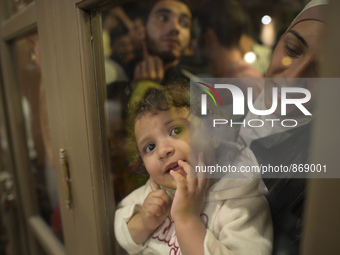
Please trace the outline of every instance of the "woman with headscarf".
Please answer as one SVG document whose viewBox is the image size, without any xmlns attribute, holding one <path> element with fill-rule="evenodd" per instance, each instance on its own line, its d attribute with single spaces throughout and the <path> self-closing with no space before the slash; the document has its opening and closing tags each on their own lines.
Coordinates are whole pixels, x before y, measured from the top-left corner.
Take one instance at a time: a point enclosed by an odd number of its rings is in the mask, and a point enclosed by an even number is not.
<svg viewBox="0 0 340 255">
<path fill-rule="evenodd" d="M 309 163 L 309 149 L 312 117 L 306 116 L 296 107 L 287 107 L 286 116 L 281 116 L 281 89 L 288 86 L 292 78 L 318 78 L 318 69 L 321 38 L 324 27 L 324 16 L 328 1 L 322 0 L 311 0 L 293 21 L 279 41 L 273 53 L 272 59 L 266 75 L 267 79 L 265 84 L 265 88 L 258 97 L 254 104 L 254 108 L 260 110 L 269 109 L 272 105 L 272 87 L 278 87 L 278 107 L 272 115 L 259 116 L 249 112 L 245 119 L 246 124 L 250 119 L 261 119 L 265 124 L 262 128 L 241 127 L 240 134 L 247 147 L 252 149 L 260 165 L 287 166 Z M 301 236 L 305 183 L 305 179 L 297 178 L 286 178 L 284 179 L 264 179 L 269 190 L 267 198 L 272 212 L 274 231 L 274 249 L 273 254 L 294 254 L 298 254 L 299 244 Z M 296 119 L 297 126 L 288 128 L 265 120 L 271 119 Z M 311 99 L 304 106 L 308 111 L 313 112 L 312 106 L 315 99 L 315 92 L 314 85 L 307 82 L 304 87 L 311 92 Z"/>
</svg>

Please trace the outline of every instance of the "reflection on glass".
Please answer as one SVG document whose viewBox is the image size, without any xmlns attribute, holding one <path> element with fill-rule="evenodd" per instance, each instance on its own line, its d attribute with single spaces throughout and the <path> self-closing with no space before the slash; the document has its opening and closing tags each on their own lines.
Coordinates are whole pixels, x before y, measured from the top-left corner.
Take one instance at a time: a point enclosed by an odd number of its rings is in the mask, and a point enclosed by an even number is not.
<svg viewBox="0 0 340 255">
<path fill-rule="evenodd" d="M 105 69 L 107 89 L 107 101 L 106 106 L 108 115 L 107 118 L 109 125 L 109 133 L 107 136 L 109 140 L 110 151 L 111 173 L 113 181 L 116 202 L 118 202 L 133 190 L 143 184 L 146 180 L 145 176 L 141 175 L 136 166 L 131 166 L 128 161 L 125 148 L 126 138 L 126 114 L 128 101 L 132 88 L 130 81 L 132 80 L 136 63 L 140 62 L 141 50 L 141 39 L 143 36 L 143 27 L 141 18 L 142 8 L 135 3 L 127 4 L 132 12 L 128 15 L 125 9 L 120 6 L 111 9 L 103 13 L 103 35 L 105 62 Z"/>
<path fill-rule="evenodd" d="M 295 1 L 281 1 L 263 4 L 263 1 L 241 1 L 223 0 L 218 1 L 200 0 L 191 2 L 190 8 L 181 1 L 156 1 L 151 12 L 149 3 L 144 5 L 136 1 L 117 6 L 103 13 L 103 33 L 107 95 L 107 119 L 110 127 L 108 136 L 111 155 L 111 171 L 115 193 L 117 203 L 146 180 L 138 174 L 143 162 L 132 166 L 126 155 L 126 117 L 129 99 L 136 83 L 141 80 L 151 80 L 166 86 L 168 82 L 179 78 L 188 80 L 192 78 L 198 79 L 205 78 L 260 78 L 266 75 L 270 62 L 273 48 L 294 17 L 295 13 L 303 7 Z M 263 89 L 263 84 L 252 84 L 255 98 Z M 232 103 L 231 95 L 224 94 L 223 100 L 228 108 Z M 297 5 L 289 5 L 293 2 Z"/>
<path fill-rule="evenodd" d="M 301 3 L 289 4 L 294 1 L 280 1 L 265 4 L 260 1 L 238 1 L 224 0 L 218 1 L 198 0 L 187 6 L 190 10 L 183 8 L 185 15 L 178 20 L 178 26 L 170 30 L 165 24 L 174 17 L 168 12 L 149 12 L 151 6 L 150 2 L 135 1 L 116 6 L 104 12 L 102 17 L 103 23 L 103 36 L 107 93 L 108 120 L 110 127 L 108 136 L 111 149 L 112 174 L 114 181 L 119 180 L 115 185 L 116 199 L 118 201 L 139 184 L 130 178 L 137 175 L 129 166 L 124 152 L 125 136 L 125 120 L 127 104 L 130 94 L 136 82 L 141 79 L 153 80 L 165 84 L 168 79 L 209 77 L 220 78 L 261 78 L 266 74 L 270 61 L 273 47 L 283 32 L 288 26 L 296 13 L 303 7 Z M 264 87 L 253 87 L 254 94 L 258 95 Z M 190 21 L 184 17 L 190 15 L 190 11 L 193 15 Z M 231 96 L 226 96 L 226 101 L 230 104 Z M 172 49 L 172 53 L 166 52 L 167 47 Z M 158 21 L 158 25 L 152 25 L 152 21 Z M 156 56 L 160 59 L 155 61 Z"/>
<path fill-rule="evenodd" d="M 22 104 L 25 121 L 27 140 L 27 147 L 31 163 L 32 172 L 35 178 L 35 187 L 37 194 L 39 207 L 42 218 L 50 225 L 56 236 L 62 239 L 61 219 L 60 217 L 57 193 L 57 188 L 54 167 L 54 162 L 51 151 L 50 136 L 47 115 L 46 102 L 43 78 L 41 75 L 41 67 L 42 69 L 38 34 L 34 33 L 23 38 L 15 41 L 14 45 L 16 53 L 18 68 L 18 75 L 22 93 Z"/>
<path fill-rule="evenodd" d="M 27 5 L 34 1 L 35 0 L 7 0 L 5 4 L 2 6 L 6 7 L 7 11 L 7 16 L 9 17 L 19 12 L 24 9 Z"/>
<path fill-rule="evenodd" d="M 14 190 L 13 180 L 10 171 L 11 171 L 9 163 L 10 159 L 9 150 L 6 132 L 5 121 L 4 115 L 2 111 L 3 105 L 0 105 L 0 220 L 0 254 L 18 254 L 17 247 L 14 246 L 14 242 L 13 238 L 16 238 L 14 234 L 18 236 L 15 230 L 17 229 L 17 221 L 14 201 L 13 188 Z"/>
</svg>

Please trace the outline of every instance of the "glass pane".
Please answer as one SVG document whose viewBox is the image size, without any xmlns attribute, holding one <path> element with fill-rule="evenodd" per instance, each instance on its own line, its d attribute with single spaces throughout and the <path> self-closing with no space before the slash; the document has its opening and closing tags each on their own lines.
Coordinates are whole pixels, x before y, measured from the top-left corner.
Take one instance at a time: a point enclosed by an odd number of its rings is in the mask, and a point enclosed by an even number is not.
<svg viewBox="0 0 340 255">
<path fill-rule="evenodd" d="M 127 118 L 131 100 L 141 87 L 156 84 L 141 81 L 154 81 L 164 88 L 174 81 L 189 84 L 190 79 L 198 83 L 203 78 L 261 78 L 267 75 L 274 50 L 295 16 L 302 10 L 306 1 L 298 0 L 264 1 L 228 1 L 199 0 L 201 1 L 145 1 L 134 1 L 113 7 L 103 13 L 103 35 L 107 97 L 107 121 L 110 126 L 108 135 L 111 154 L 111 169 L 116 201 L 118 203 L 131 192 L 144 184 L 149 177 L 142 160 L 141 154 L 145 151 L 151 151 L 158 146 L 151 141 L 131 155 L 128 150 L 130 130 L 135 136 L 136 126 L 130 126 Z M 268 187 L 271 194 L 265 198 L 275 207 L 275 199 L 281 203 L 286 199 L 286 204 L 280 210 L 275 212 L 275 229 L 274 254 L 279 254 L 281 248 L 286 252 L 297 252 L 301 235 L 304 193 L 305 185 L 304 180 L 279 182 L 275 179 L 268 179 L 263 181 Z M 163 233 L 155 229 L 150 239 L 164 241 L 167 237 L 168 229 L 163 228 Z M 295 201 L 291 201 L 286 195 L 284 186 L 293 188 Z M 264 91 L 264 86 L 260 87 L 253 87 L 254 99 Z M 232 96 L 225 95 L 226 109 L 232 106 Z M 282 65 L 290 66 L 292 57 L 279 60 Z M 138 214 L 144 200 L 138 201 L 138 207 L 128 212 Z M 157 123 L 150 121 L 149 130 L 156 130 Z M 133 215 L 124 215 L 124 219 L 129 221 Z M 146 116 L 141 114 L 133 124 Z M 116 233 L 118 241 L 121 245 L 120 233 Z M 171 252 L 177 252 L 175 243 Z M 238 129 L 234 139 L 239 138 Z M 276 75 L 270 72 L 268 78 Z M 164 189 L 169 193 L 174 190 Z M 281 228 L 290 225 L 289 229 Z M 156 116 L 159 112 L 151 112 Z M 176 164 L 169 166 L 177 168 Z M 252 148 L 248 145 L 250 153 Z M 276 192 L 281 194 L 278 198 Z M 286 50 L 291 50 L 287 45 Z M 156 2 L 153 6 L 150 2 Z"/>
<path fill-rule="evenodd" d="M 1 5 L 3 18 L 7 19 L 24 9 L 25 7 L 34 1 L 35 0 L 4 0 L 6 1 L 2 1 Z"/>
<path fill-rule="evenodd" d="M 5 117 L 3 105 L 1 103 L 0 108 L 0 220 L 1 218 L 0 227 L 0 254 L 18 254 L 20 248 L 15 245 L 18 240 L 18 233 L 16 233 L 18 229 L 18 220 L 15 209 L 16 207 L 14 193 L 14 186 L 13 179 L 11 173 L 10 159 L 9 146 L 7 138 L 7 134 Z M 3 103 L 1 96 L 2 96 L 0 92 L 0 102 Z"/>
<path fill-rule="evenodd" d="M 109 125 L 109 133 L 107 136 L 109 140 L 110 151 L 111 171 L 115 194 L 115 199 L 117 203 L 123 199 L 126 195 L 141 185 L 146 182 L 146 177 L 136 171 L 136 166 L 129 164 L 126 152 L 126 114 L 128 101 L 132 88 L 130 82 L 132 79 L 134 66 L 139 59 L 135 50 L 140 46 L 138 37 L 142 36 L 142 32 L 138 29 L 143 29 L 142 22 L 138 15 L 144 10 L 138 8 L 143 6 L 135 2 L 128 5 L 131 12 L 137 14 L 135 22 L 132 20 L 121 6 L 113 8 L 103 13 L 103 36 L 105 63 L 105 69 L 107 89 L 107 99 L 106 106 L 108 115 L 107 118 Z M 130 32 L 127 27 L 132 29 Z"/>
<path fill-rule="evenodd" d="M 18 77 L 22 93 L 22 104 L 25 121 L 27 140 L 27 147 L 31 163 L 32 172 L 35 178 L 35 187 L 37 194 L 39 207 L 42 218 L 50 225 L 56 236 L 62 240 L 61 218 L 60 217 L 55 173 L 54 168 L 54 162 L 51 149 L 50 136 L 47 112 L 44 83 L 41 73 L 42 66 L 40 53 L 39 38 L 37 33 L 33 33 L 23 38 L 16 40 L 14 44 L 18 69 Z"/>
<path fill-rule="evenodd" d="M 19 12 L 23 9 L 30 3 L 34 1 L 35 0 L 7 0 L 7 11 L 9 15 L 10 16 L 11 16 Z"/>
<path fill-rule="evenodd" d="M 233 42 L 228 44 L 232 45 L 232 57 L 237 59 L 233 65 L 221 64 L 224 67 L 220 70 L 211 62 L 212 52 L 203 41 L 205 25 L 207 17 L 202 14 L 202 6 L 215 11 L 217 5 L 213 5 L 213 1 L 196 1 L 189 6 L 192 13 L 201 13 L 200 18 L 194 15 L 189 24 L 191 30 L 187 31 L 183 42 L 177 42 L 175 37 L 173 44 L 174 51 L 179 57 L 173 61 L 177 65 L 173 68 L 168 67 L 172 60 L 165 56 L 161 56 L 162 64 L 154 63 L 154 68 L 161 65 L 169 69 L 164 72 L 163 79 L 153 79 L 164 84 L 166 80 L 181 78 L 190 79 L 190 77 L 238 77 L 249 72 L 256 77 L 264 76 L 268 67 L 274 45 L 295 14 L 303 7 L 301 1 L 290 1 L 295 3 L 291 6 L 288 0 L 276 3 L 263 3 L 259 1 L 241 1 L 240 5 L 235 4 L 236 11 L 242 14 L 240 18 L 232 17 L 238 21 L 238 26 L 233 31 L 236 38 L 230 37 Z M 107 93 L 107 105 L 108 114 L 107 119 L 110 127 L 108 136 L 111 154 L 112 173 L 116 199 L 117 203 L 130 192 L 145 182 L 145 178 L 136 170 L 136 166 L 132 166 L 126 156 L 125 146 L 126 140 L 126 120 L 127 104 L 135 83 L 139 78 L 135 73 L 140 63 L 144 60 L 145 56 L 151 57 L 161 53 L 157 52 L 156 45 L 151 44 L 158 35 L 147 31 L 153 28 L 146 28 L 144 21 L 145 17 L 152 4 L 134 1 L 110 9 L 102 13 L 103 27 L 103 36 Z M 176 43 L 183 44 L 181 49 L 176 53 Z M 234 45 L 237 37 L 238 47 Z M 184 27 L 187 20 L 182 20 Z M 169 41 L 172 35 L 167 35 Z M 227 19 L 223 22 L 231 21 Z"/>
</svg>

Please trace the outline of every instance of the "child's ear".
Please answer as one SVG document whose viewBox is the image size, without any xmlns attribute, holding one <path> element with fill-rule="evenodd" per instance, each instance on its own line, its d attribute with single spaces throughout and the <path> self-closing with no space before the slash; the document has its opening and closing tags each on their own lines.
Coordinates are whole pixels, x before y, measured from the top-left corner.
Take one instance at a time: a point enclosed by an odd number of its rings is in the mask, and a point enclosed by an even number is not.
<svg viewBox="0 0 340 255">
<path fill-rule="evenodd" d="M 212 143 L 214 148 L 216 149 L 219 148 L 220 144 L 220 137 L 215 135 L 214 135 L 212 139 Z"/>
</svg>

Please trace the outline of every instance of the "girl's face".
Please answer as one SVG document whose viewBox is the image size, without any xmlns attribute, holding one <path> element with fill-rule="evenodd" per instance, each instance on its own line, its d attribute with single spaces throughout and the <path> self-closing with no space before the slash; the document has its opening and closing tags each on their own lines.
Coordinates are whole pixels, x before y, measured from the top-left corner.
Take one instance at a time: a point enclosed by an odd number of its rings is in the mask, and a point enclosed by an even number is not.
<svg viewBox="0 0 340 255">
<path fill-rule="evenodd" d="M 282 80 L 289 78 L 314 78 L 318 77 L 318 69 L 320 61 L 320 55 L 319 57 L 322 32 L 324 28 L 324 24 L 322 22 L 314 20 L 306 20 L 298 23 L 291 28 L 280 40 L 273 53 L 272 59 L 266 75 L 267 78 L 284 78 Z M 285 86 L 289 86 L 287 82 L 278 84 L 273 82 L 266 82 L 265 89 L 265 99 L 266 107 L 270 108 L 272 104 L 272 87 L 279 87 L 278 107 L 275 113 L 276 115 L 280 114 L 281 109 L 280 108 L 281 103 L 280 96 L 280 87 Z M 314 97 L 314 85 L 310 85 L 305 83 L 304 87 L 310 91 L 312 97 L 309 103 L 312 104 Z M 301 111 L 295 108 L 287 109 L 287 115 L 292 115 L 296 111 Z"/>
<path fill-rule="evenodd" d="M 176 182 L 170 174 L 170 170 L 174 170 L 186 177 L 185 169 L 178 167 L 178 160 L 182 160 L 190 164 L 190 116 L 188 108 L 172 108 L 166 111 L 160 111 L 156 114 L 146 113 L 136 120 L 134 130 L 138 148 L 147 171 L 154 180 L 160 185 L 169 188 L 176 188 Z M 203 152 L 205 158 L 210 160 L 215 158 L 214 151 L 210 144 L 209 139 L 205 139 L 203 133 L 195 129 L 194 133 L 200 138 L 196 147 L 200 150 L 194 153 L 196 159 L 192 164 L 196 162 L 198 153 Z"/>
</svg>

